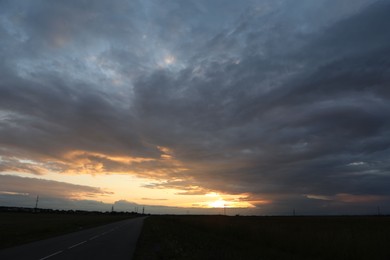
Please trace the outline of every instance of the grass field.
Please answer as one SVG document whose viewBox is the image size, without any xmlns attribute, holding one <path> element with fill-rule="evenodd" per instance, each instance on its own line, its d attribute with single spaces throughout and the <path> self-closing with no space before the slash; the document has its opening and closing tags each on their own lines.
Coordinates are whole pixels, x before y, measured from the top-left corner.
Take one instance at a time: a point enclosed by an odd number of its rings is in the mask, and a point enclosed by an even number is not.
<svg viewBox="0 0 390 260">
<path fill-rule="evenodd" d="M 76 214 L 54 213 L 43 213 L 9 212 L 0 212 L 0 248 L 5 248 L 54 236 L 100 225 L 129 218 L 129 216 L 127 215 L 93 214 Z"/>
<path fill-rule="evenodd" d="M 153 216 L 146 219 L 134 259 L 263 259 L 390 259 L 390 217 L 305 217 L 239 217 L 217 216 Z"/>
</svg>

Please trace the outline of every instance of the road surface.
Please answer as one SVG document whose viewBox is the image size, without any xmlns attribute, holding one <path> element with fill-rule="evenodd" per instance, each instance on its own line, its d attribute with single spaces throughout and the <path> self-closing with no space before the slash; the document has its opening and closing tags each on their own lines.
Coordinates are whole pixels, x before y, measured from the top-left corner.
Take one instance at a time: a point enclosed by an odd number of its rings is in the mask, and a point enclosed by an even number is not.
<svg viewBox="0 0 390 260">
<path fill-rule="evenodd" d="M 3 260 L 22 260 L 24 259 L 35 260 L 86 259 L 92 259 L 96 260 L 103 259 L 111 259 L 115 260 L 126 259 L 131 259 L 135 250 L 137 241 L 142 228 L 144 217 L 126 220 L 77 232 L 31 243 L 7 249 L 0 250 L 0 259 Z"/>
</svg>

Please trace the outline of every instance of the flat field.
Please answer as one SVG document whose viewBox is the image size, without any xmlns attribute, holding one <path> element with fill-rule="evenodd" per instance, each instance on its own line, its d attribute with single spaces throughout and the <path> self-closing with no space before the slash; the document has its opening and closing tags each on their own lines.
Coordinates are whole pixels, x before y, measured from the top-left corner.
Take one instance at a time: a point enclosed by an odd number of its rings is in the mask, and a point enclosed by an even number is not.
<svg viewBox="0 0 390 260">
<path fill-rule="evenodd" d="M 130 216 L 117 214 L 79 213 L 68 214 L 64 213 L 38 213 L 16 212 L 0 212 L 0 249 L 38 240 L 54 236 L 84 229 L 130 218 Z"/>
<path fill-rule="evenodd" d="M 256 217 L 202 216 L 153 216 L 146 219 L 138 244 L 135 259 L 271 259 L 385 259 L 390 259 L 390 216 L 351 216 L 329 217 Z"/>
</svg>

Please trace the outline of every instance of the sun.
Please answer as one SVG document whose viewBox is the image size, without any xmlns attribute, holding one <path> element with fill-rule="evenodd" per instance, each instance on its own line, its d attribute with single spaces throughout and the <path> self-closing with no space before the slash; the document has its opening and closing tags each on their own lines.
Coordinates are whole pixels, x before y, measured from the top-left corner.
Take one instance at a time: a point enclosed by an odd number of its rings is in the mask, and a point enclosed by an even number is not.
<svg viewBox="0 0 390 260">
<path fill-rule="evenodd" d="M 210 201 L 209 206 L 215 208 L 222 208 L 227 206 L 227 202 L 225 200 L 221 199 L 218 200 L 213 202 L 211 202 Z"/>
</svg>

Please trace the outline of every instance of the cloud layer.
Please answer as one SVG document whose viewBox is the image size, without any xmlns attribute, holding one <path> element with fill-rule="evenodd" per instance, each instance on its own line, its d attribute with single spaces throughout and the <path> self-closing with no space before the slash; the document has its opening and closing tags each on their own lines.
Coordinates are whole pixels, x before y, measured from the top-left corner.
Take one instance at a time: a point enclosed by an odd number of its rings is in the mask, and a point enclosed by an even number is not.
<svg viewBox="0 0 390 260">
<path fill-rule="evenodd" d="M 116 173 L 136 175 L 154 180 L 148 188 L 177 188 L 188 194 L 216 191 L 231 194 L 248 194 L 247 201 L 264 208 L 262 201 L 272 201 L 272 207 L 287 208 L 292 203 L 315 211 L 332 203 L 334 209 L 358 204 L 365 208 L 386 202 L 390 195 L 390 137 L 390 37 L 389 2 L 377 0 L 308 1 L 269 0 L 233 1 L 167 1 L 163 6 L 157 1 L 35 1 L 31 3 L 4 1 L 0 3 L 0 169 L 4 172 L 23 172 L 42 175 L 48 172 L 99 174 Z"/>
</svg>

